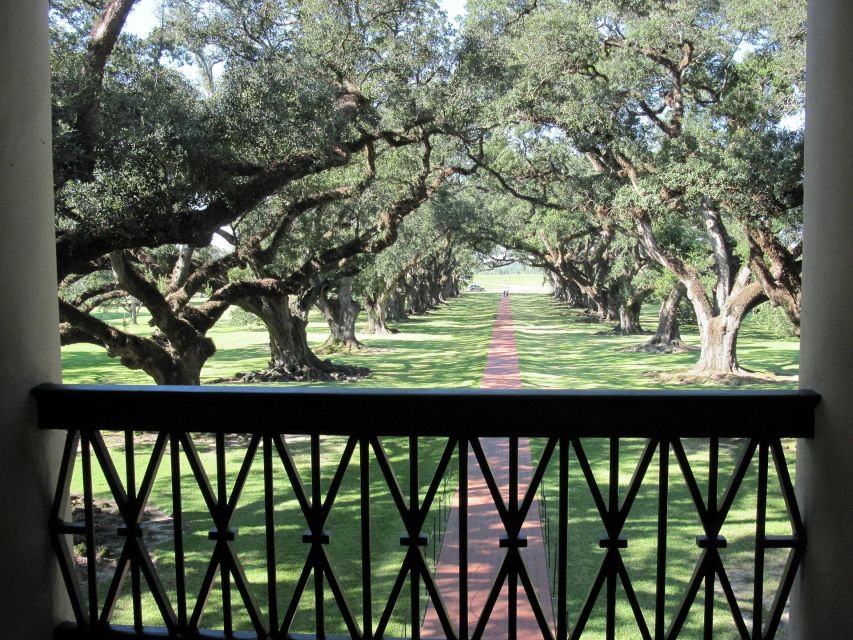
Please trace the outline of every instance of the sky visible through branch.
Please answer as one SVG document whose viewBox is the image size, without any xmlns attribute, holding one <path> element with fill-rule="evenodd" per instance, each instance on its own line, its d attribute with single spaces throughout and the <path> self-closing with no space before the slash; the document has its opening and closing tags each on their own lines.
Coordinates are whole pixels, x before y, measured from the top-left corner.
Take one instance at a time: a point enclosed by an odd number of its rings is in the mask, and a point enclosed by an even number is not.
<svg viewBox="0 0 853 640">
<path fill-rule="evenodd" d="M 126 23 L 125 31 L 141 37 L 147 36 L 156 25 L 160 14 L 159 8 L 161 0 L 141 0 L 133 9 Z M 453 22 L 458 17 L 464 16 L 466 0 L 439 0 L 439 4 L 443 10 L 447 12 L 449 19 Z"/>
<path fill-rule="evenodd" d="M 136 4 L 127 20 L 124 31 L 139 37 L 146 37 L 157 25 L 160 18 L 160 9 L 162 0 L 142 0 Z M 451 22 L 455 22 L 465 14 L 466 0 L 438 0 L 441 7 L 448 14 L 448 18 Z M 180 68 L 181 73 L 191 80 L 195 79 L 197 71 L 193 65 L 188 65 Z M 222 249 L 230 249 L 231 245 L 219 235 L 214 235 L 213 244 Z M 218 77 L 222 70 L 214 68 L 214 77 Z"/>
<path fill-rule="evenodd" d="M 146 37 L 157 24 L 160 14 L 160 7 L 162 0 L 141 0 L 134 8 L 129 16 L 124 30 L 140 37 Z M 439 5 L 446 12 L 450 21 L 454 23 L 466 14 L 466 0 L 438 0 Z M 780 124 L 784 128 L 791 130 L 796 130 L 802 127 L 804 123 L 804 112 L 794 115 L 790 115 L 783 118 Z M 188 78 L 193 79 L 195 72 L 191 65 L 181 70 Z M 741 55 L 748 50 L 748 46 L 744 46 Z"/>
</svg>

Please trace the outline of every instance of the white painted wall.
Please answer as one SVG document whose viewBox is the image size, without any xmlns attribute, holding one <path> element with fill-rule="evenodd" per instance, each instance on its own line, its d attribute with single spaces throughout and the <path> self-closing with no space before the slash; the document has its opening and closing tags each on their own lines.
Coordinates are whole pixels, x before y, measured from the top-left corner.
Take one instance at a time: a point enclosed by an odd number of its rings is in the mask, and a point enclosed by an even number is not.
<svg viewBox="0 0 853 640">
<path fill-rule="evenodd" d="M 853 636 L 853 441 L 853 265 L 853 36 L 853 3 L 849 0 L 809 0 L 806 133 L 806 210 L 804 252 L 804 281 L 801 356 L 801 387 L 817 390 L 824 397 L 817 413 L 816 439 L 799 443 L 797 467 L 797 490 L 808 533 L 808 550 L 792 598 L 791 621 L 792 637 L 801 640 L 842 640 Z"/>
<path fill-rule="evenodd" d="M 48 542 L 47 525 L 55 467 L 61 454 L 61 434 L 43 434 L 36 430 L 33 403 L 28 395 L 31 387 L 40 382 L 59 381 L 61 376 L 57 326 L 56 277 L 52 190 L 47 0 L 0 1 L 0 196 L 0 271 L 3 275 L 0 309 L 0 577 L 0 636 L 7 639 L 36 640 L 51 638 L 59 613 L 66 609 L 64 589 L 59 589 L 57 564 Z"/>
</svg>

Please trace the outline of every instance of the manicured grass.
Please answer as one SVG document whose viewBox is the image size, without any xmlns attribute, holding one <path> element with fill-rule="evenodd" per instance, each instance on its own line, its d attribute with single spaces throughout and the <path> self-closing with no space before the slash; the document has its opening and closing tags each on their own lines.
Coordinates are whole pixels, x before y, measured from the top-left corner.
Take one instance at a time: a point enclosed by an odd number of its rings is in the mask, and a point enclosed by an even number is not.
<svg viewBox="0 0 853 640">
<path fill-rule="evenodd" d="M 360 382 L 360 386 L 383 387 L 475 387 L 479 385 L 497 311 L 498 295 L 494 294 L 467 295 L 424 316 L 414 317 L 400 325 L 401 333 L 387 336 L 357 335 L 369 348 L 362 352 L 332 356 L 333 360 L 368 367 L 373 371 L 373 376 Z M 217 352 L 206 364 L 202 372 L 202 382 L 230 377 L 237 373 L 265 368 L 269 359 L 268 337 L 265 329 L 234 326 L 225 318 L 208 333 L 217 346 Z M 108 358 L 103 348 L 82 344 L 62 348 L 63 380 L 68 383 L 151 384 L 152 380 L 144 372 L 127 370 L 115 359 Z M 319 313 L 312 313 L 308 327 L 310 344 L 319 345 L 328 337 L 328 328 Z M 140 315 L 140 325 L 129 327 L 132 332 L 140 334 L 150 333 L 147 316 Z M 121 324 L 121 318 L 112 317 L 112 321 Z"/>
<path fill-rule="evenodd" d="M 559 388 L 582 389 L 615 388 L 677 388 L 709 386 L 669 381 L 660 375 L 683 373 L 696 363 L 699 355 L 698 351 L 675 354 L 630 353 L 623 350 L 645 342 L 648 336 L 627 336 L 597 335 L 609 330 L 612 325 L 589 322 L 581 313 L 544 296 L 533 294 L 513 294 L 511 298 L 522 381 L 525 388 Z M 755 383 L 740 385 L 746 388 L 795 388 L 799 361 L 799 340 L 774 338 L 753 327 L 748 318 L 742 329 L 738 343 L 738 359 L 743 368 L 791 378 L 774 383 Z M 641 320 L 645 329 L 655 329 L 658 309 L 649 306 L 644 308 Z M 698 347 L 699 341 L 695 328 L 688 327 L 681 332 L 685 343 Z"/>
<path fill-rule="evenodd" d="M 611 326 L 588 322 L 581 314 L 541 294 L 513 293 L 511 297 L 523 385 L 528 388 L 648 388 L 685 387 L 682 383 L 660 379 L 659 374 L 684 372 L 698 360 L 698 351 L 678 354 L 625 353 L 622 349 L 642 343 L 646 337 L 597 335 Z M 499 301 L 498 293 L 470 293 L 426 315 L 399 324 L 400 333 L 388 336 L 358 335 L 368 348 L 362 352 L 332 356 L 332 360 L 365 366 L 374 371 L 371 377 L 357 384 L 372 387 L 478 387 Z M 218 349 L 202 371 L 202 382 L 230 377 L 237 373 L 265 368 L 269 358 L 268 339 L 265 329 L 235 326 L 224 319 L 210 333 Z M 753 327 L 747 318 L 738 343 L 738 356 L 742 367 L 791 378 L 780 382 L 745 385 L 751 388 L 794 388 L 799 362 L 799 340 L 774 338 Z M 62 349 L 63 381 L 73 383 L 151 384 L 151 379 L 142 372 L 128 370 L 94 345 L 73 345 Z M 329 334 L 320 314 L 312 314 L 309 326 L 309 341 L 318 346 Z M 643 312 L 643 326 L 650 330 L 655 327 L 657 308 L 648 305 Z M 695 328 L 687 328 L 682 335 L 687 344 L 699 345 Z M 142 315 L 139 325 L 129 327 L 135 333 L 148 333 L 147 316 Z M 503 280 L 499 292 L 510 278 L 528 279 L 536 274 L 495 275 Z M 112 321 L 121 324 L 121 316 L 113 313 Z"/>
</svg>

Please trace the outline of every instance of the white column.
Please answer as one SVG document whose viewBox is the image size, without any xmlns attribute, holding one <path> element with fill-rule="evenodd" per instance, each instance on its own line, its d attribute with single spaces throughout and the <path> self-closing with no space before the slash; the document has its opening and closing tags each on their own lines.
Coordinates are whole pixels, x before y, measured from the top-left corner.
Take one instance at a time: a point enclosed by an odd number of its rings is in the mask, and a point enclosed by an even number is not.
<svg viewBox="0 0 853 640">
<path fill-rule="evenodd" d="M 818 391 L 824 398 L 817 412 L 816 439 L 799 443 L 797 466 L 797 490 L 808 533 L 808 549 L 792 598 L 791 621 L 792 639 L 847 639 L 853 632 L 853 443 L 853 237 L 853 37 L 853 3 L 849 0 L 809 0 L 808 25 L 806 147 L 806 188 L 803 301 L 800 386 Z"/>
<path fill-rule="evenodd" d="M 0 314 L 0 574 L 2 581 L 0 604 L 0 634 L 5 638 L 47 640 L 67 606 L 47 534 L 48 514 L 55 474 L 61 452 L 61 435 L 39 433 L 36 428 L 34 407 L 28 391 L 35 384 L 60 380 L 51 156 L 50 89 L 47 19 L 47 0 L 14 0 L 0 3 L 0 201 L 0 288 L 2 292 Z"/>
</svg>

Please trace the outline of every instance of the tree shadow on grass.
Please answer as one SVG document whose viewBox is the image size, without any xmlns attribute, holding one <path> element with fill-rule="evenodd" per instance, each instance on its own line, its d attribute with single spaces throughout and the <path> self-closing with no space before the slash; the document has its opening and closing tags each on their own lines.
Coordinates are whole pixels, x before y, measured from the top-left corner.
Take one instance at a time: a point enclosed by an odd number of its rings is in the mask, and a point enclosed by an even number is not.
<svg viewBox="0 0 853 640">
<path fill-rule="evenodd" d="M 686 373 L 698 360 L 698 351 L 668 354 L 626 351 L 638 343 L 638 336 L 594 335 L 607 325 L 589 322 L 582 314 L 544 296 L 535 294 L 517 294 L 512 297 L 514 322 L 523 385 L 530 388 L 603 389 L 703 388 L 728 384 L 718 381 L 669 379 L 664 376 Z M 790 377 L 797 372 L 799 359 L 798 341 L 789 339 L 774 339 L 746 325 L 740 337 L 738 348 L 739 360 L 744 366 L 766 374 L 786 376 L 781 380 L 765 379 L 742 381 L 740 386 L 755 388 L 790 388 L 796 386 L 796 380 Z M 655 326 L 657 310 L 651 306 L 643 309 L 642 319 L 646 327 Z M 684 338 L 687 343 L 698 344 L 698 336 L 685 328 Z"/>
</svg>

